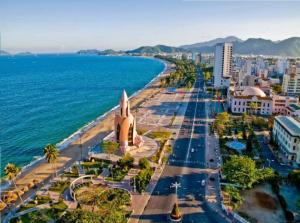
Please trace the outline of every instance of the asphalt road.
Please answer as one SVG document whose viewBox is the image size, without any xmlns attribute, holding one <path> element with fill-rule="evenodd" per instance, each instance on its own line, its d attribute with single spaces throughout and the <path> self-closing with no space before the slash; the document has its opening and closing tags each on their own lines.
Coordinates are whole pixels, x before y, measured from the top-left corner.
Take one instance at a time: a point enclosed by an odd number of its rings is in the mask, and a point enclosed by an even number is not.
<svg viewBox="0 0 300 223">
<path fill-rule="evenodd" d="M 270 149 L 268 144 L 264 142 L 266 142 L 266 141 L 265 137 L 262 135 L 257 135 L 257 139 L 262 149 L 261 154 L 266 160 L 265 166 L 268 167 L 270 167 L 277 171 L 280 175 L 285 176 L 287 176 L 291 170 L 292 171 L 294 169 L 293 167 L 279 163 L 277 159 L 273 153 Z"/>
<path fill-rule="evenodd" d="M 212 214 L 206 209 L 203 199 L 205 196 L 205 187 L 201 185 L 201 181 L 207 177 L 204 172 L 205 164 L 205 135 L 208 130 L 206 123 L 202 120 L 207 117 L 207 107 L 204 99 L 206 96 L 203 90 L 203 80 L 199 75 L 186 110 L 184 121 L 180 129 L 179 135 L 175 142 L 173 149 L 173 154 L 170 156 L 169 161 L 164 170 L 140 219 L 140 222 L 167 222 L 170 211 L 176 199 L 175 190 L 169 186 L 176 181 L 182 185 L 178 190 L 178 197 L 180 209 L 183 215 L 183 222 L 198 222 L 196 223 L 204 222 L 208 223 L 215 222 L 212 218 Z"/>
</svg>

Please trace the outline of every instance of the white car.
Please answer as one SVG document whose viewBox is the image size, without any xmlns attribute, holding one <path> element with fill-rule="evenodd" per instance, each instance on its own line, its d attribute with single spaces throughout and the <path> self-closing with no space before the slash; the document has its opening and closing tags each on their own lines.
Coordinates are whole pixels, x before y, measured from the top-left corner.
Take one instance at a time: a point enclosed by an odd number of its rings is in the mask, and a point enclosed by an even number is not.
<svg viewBox="0 0 300 223">
<path fill-rule="evenodd" d="M 195 151 L 193 147 L 191 150 L 192 153 Z"/>
<path fill-rule="evenodd" d="M 205 180 L 202 180 L 201 183 L 202 186 L 205 186 L 205 182 L 206 184 Z"/>
</svg>

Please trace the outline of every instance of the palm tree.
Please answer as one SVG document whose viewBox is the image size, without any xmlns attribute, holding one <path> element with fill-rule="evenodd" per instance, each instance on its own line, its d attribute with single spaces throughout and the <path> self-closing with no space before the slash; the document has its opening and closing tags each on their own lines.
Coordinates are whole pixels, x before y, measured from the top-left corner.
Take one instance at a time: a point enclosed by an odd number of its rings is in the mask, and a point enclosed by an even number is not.
<svg viewBox="0 0 300 223">
<path fill-rule="evenodd" d="M 57 148 L 54 144 L 48 144 L 44 149 L 44 154 L 46 159 L 48 163 L 52 163 L 53 165 L 54 171 L 55 169 L 55 173 L 56 175 L 56 170 L 55 161 L 57 160 L 59 153 L 58 149 Z"/>
<path fill-rule="evenodd" d="M 15 181 L 16 176 L 20 173 L 21 169 L 18 167 L 13 163 L 8 163 L 5 168 L 4 171 L 5 175 L 7 176 L 8 180 L 12 181 L 12 183 L 13 183 L 16 190 L 17 190 L 17 187 Z M 23 204 L 23 199 L 21 197 L 17 191 L 18 196 Z"/>
<path fill-rule="evenodd" d="M 255 113 L 256 114 L 258 107 L 258 106 L 257 102 L 251 102 L 249 106 L 251 111 L 251 114 Z"/>
</svg>

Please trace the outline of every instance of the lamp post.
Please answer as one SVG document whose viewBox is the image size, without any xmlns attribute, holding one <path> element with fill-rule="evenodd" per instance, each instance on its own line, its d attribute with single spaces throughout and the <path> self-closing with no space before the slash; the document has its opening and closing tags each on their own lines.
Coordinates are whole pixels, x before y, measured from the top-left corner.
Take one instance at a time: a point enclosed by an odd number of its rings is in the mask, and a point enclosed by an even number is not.
<svg viewBox="0 0 300 223">
<path fill-rule="evenodd" d="M 178 199 L 178 195 L 177 194 L 178 188 L 182 187 L 181 186 L 181 184 L 176 181 L 175 183 L 172 183 L 170 187 L 173 188 L 175 188 L 176 199 Z"/>
</svg>

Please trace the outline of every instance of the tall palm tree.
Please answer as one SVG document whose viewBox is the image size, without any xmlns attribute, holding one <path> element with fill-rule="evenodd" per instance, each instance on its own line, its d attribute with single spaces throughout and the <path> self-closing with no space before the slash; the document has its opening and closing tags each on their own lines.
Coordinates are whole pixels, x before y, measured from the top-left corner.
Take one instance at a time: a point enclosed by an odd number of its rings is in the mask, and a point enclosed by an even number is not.
<svg viewBox="0 0 300 223">
<path fill-rule="evenodd" d="M 18 167 L 13 163 L 8 163 L 5 168 L 4 171 L 4 172 L 8 179 L 9 180 L 13 183 L 16 190 L 17 190 L 17 185 L 16 187 L 15 179 L 18 174 L 19 172 L 20 174 L 21 169 Z M 21 197 L 17 191 L 18 196 L 23 204 L 23 199 Z"/>
<path fill-rule="evenodd" d="M 46 159 L 48 163 L 52 163 L 53 165 L 53 167 L 56 175 L 56 170 L 55 161 L 57 160 L 59 153 L 59 152 L 57 148 L 54 144 L 48 144 L 44 149 L 44 154 Z"/>
<path fill-rule="evenodd" d="M 258 106 L 257 102 L 251 102 L 249 106 L 252 114 L 254 113 L 255 115 L 257 112 Z"/>
</svg>

